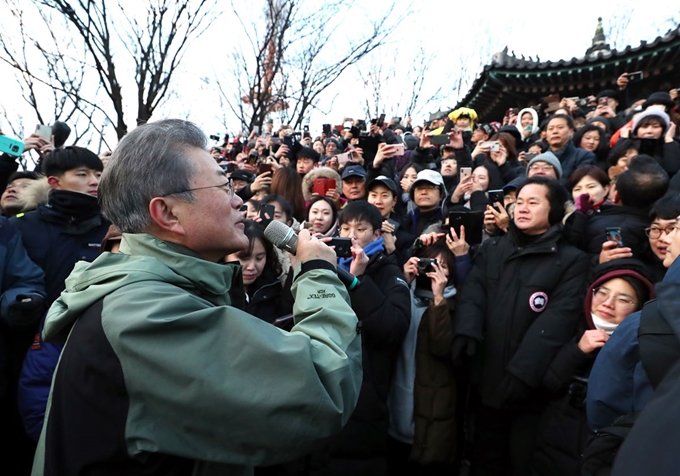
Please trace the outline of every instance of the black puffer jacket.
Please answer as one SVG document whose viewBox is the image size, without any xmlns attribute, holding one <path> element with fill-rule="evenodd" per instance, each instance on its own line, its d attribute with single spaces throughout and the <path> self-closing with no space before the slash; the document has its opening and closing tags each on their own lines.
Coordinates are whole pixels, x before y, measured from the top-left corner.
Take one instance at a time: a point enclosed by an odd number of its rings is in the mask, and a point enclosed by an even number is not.
<svg viewBox="0 0 680 476">
<path fill-rule="evenodd" d="M 320 454 L 315 455 L 313 465 L 320 474 L 334 474 L 333 469 L 344 468 L 347 474 L 363 474 L 375 464 L 375 460 L 385 456 L 389 418 L 386 402 L 397 354 L 409 327 L 411 316 L 411 296 L 395 256 L 378 253 L 371 257 L 365 274 L 360 277 L 361 285 L 350 293 L 352 307 L 360 320 L 362 328 L 362 345 L 363 381 L 357 405 L 347 424 L 339 434 L 331 440 L 323 461 L 319 461 Z"/>
<path fill-rule="evenodd" d="M 534 397 L 543 381 L 552 361 L 564 344 L 575 336 L 580 316 L 585 282 L 589 264 L 587 255 L 562 240 L 562 225 L 555 225 L 535 240 L 529 240 L 511 224 L 508 235 L 491 238 L 484 242 L 475 258 L 473 268 L 461 291 L 455 322 L 455 335 L 472 337 L 480 342 L 473 363 L 472 383 L 479 387 L 482 404 L 495 408 L 502 408 L 509 401 L 502 384 L 509 379 L 519 379 Z"/>
</svg>

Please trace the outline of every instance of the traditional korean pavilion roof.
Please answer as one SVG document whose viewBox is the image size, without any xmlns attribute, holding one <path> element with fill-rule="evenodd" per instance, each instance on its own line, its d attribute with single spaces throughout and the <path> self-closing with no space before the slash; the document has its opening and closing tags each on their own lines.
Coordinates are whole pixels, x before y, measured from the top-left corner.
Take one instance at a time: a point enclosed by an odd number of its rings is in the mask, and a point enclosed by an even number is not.
<svg viewBox="0 0 680 476">
<path fill-rule="evenodd" d="M 476 110 L 481 120 L 500 120 L 506 108 L 529 104 L 538 104 L 543 97 L 556 93 L 563 97 L 584 97 L 595 94 L 604 89 L 615 88 L 615 80 L 624 72 L 644 71 L 644 80 L 629 84 L 629 90 L 638 95 L 647 95 L 658 90 L 661 83 L 670 82 L 673 87 L 680 87 L 680 26 L 649 43 L 643 41 L 636 47 L 629 46 L 619 51 L 610 49 L 602 29 L 602 22 L 600 17 L 592 44 L 583 57 L 568 60 L 550 61 L 515 56 L 514 52 L 508 54 L 508 48 L 494 55 L 490 64 L 484 67 L 467 94 L 456 107 L 466 106 Z"/>
</svg>

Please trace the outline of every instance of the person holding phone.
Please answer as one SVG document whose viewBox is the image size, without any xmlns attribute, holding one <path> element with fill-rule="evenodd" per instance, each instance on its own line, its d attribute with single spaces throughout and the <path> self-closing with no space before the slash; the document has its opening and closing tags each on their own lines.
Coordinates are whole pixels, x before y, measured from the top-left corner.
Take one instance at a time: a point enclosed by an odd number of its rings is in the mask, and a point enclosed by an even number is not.
<svg viewBox="0 0 680 476">
<path fill-rule="evenodd" d="M 413 255 L 404 265 L 404 276 L 410 287 L 411 309 L 411 321 L 407 335 L 401 347 L 396 366 L 394 380 L 389 396 L 390 419 L 388 449 L 388 474 L 458 474 L 464 439 L 463 434 L 462 407 L 466 390 L 464 380 L 451 364 L 451 345 L 453 333 L 453 319 L 457 302 L 458 284 L 463 282 L 469 270 L 468 246 L 462 236 L 460 240 L 442 240 L 443 234 L 433 233 L 422 240 Z M 424 260 L 432 260 L 428 268 L 423 269 L 421 265 Z M 467 265 L 458 259 L 467 259 Z"/>
<path fill-rule="evenodd" d="M 339 237 L 352 239 L 351 257 L 339 259 L 338 265 L 360 279 L 360 285 L 349 293 L 352 307 L 361 321 L 362 357 L 364 372 L 357 406 L 341 432 L 329 440 L 325 448 L 311 455 L 312 461 L 320 461 L 320 467 L 315 468 L 316 474 L 385 474 L 387 462 L 387 428 L 390 418 L 387 405 L 387 398 L 392 381 L 397 355 L 411 320 L 411 303 L 409 290 L 396 257 L 385 253 L 381 228 L 382 218 L 377 208 L 365 201 L 355 201 L 347 204 L 339 214 Z M 321 239 L 328 243 L 330 237 Z"/>
</svg>

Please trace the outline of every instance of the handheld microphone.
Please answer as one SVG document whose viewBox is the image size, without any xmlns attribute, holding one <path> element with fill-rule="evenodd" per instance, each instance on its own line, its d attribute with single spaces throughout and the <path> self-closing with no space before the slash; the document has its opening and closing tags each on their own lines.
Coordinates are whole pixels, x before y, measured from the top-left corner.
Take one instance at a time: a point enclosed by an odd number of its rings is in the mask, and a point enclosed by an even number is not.
<svg viewBox="0 0 680 476">
<path fill-rule="evenodd" d="M 281 222 L 274 220 L 268 224 L 264 231 L 265 238 L 276 247 L 295 255 L 297 250 L 298 237 L 294 230 Z M 342 268 L 336 266 L 336 271 L 340 280 L 350 291 L 357 288 L 360 284 L 360 280 Z"/>
</svg>

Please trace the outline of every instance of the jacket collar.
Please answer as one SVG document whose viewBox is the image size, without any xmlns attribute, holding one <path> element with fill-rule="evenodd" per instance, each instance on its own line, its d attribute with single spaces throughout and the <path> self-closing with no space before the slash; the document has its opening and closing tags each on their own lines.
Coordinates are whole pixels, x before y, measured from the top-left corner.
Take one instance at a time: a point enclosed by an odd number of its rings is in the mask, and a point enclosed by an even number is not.
<svg viewBox="0 0 680 476">
<path fill-rule="evenodd" d="M 123 233 L 120 250 L 124 254 L 152 257 L 157 259 L 173 272 L 187 280 L 197 289 L 202 297 L 217 305 L 229 304 L 242 308 L 245 301 L 240 265 L 213 263 L 200 258 L 195 252 L 177 244 L 164 241 L 150 234 L 133 234 Z"/>
</svg>

